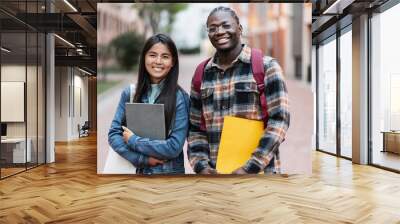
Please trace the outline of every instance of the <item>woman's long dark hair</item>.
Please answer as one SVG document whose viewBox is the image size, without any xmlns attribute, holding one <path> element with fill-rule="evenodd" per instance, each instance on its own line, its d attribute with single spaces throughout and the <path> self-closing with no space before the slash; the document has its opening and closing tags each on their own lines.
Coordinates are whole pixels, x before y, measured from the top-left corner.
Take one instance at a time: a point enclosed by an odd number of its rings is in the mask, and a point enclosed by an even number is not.
<svg viewBox="0 0 400 224">
<path fill-rule="evenodd" d="M 146 42 L 141 53 L 139 64 L 138 79 L 137 83 L 136 92 L 134 96 L 134 102 L 141 102 L 142 97 L 145 92 L 149 89 L 151 84 L 149 74 L 146 69 L 145 64 L 145 56 L 152 46 L 158 43 L 162 43 L 168 48 L 172 55 L 173 61 L 173 66 L 168 73 L 165 78 L 164 82 L 163 87 L 159 96 L 156 100 L 156 103 L 164 104 L 165 122 L 166 132 L 166 136 L 168 136 L 169 130 L 173 127 L 170 127 L 175 116 L 176 104 L 176 93 L 178 89 L 179 64 L 177 48 L 171 38 L 164 34 L 156 34 L 149 38 Z"/>
</svg>

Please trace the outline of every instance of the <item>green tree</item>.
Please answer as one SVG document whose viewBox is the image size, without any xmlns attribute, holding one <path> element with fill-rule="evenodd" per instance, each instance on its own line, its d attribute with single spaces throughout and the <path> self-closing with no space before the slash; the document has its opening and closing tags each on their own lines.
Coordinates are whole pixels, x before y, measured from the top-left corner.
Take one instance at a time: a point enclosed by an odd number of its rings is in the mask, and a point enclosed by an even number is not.
<svg viewBox="0 0 400 224">
<path fill-rule="evenodd" d="M 97 49 L 98 53 L 97 55 L 98 57 L 98 72 L 102 74 L 102 76 L 98 76 L 99 79 L 103 79 L 106 80 L 107 74 L 106 69 L 105 69 L 108 65 L 109 60 L 113 57 L 112 54 L 111 47 L 108 45 L 98 45 Z"/>
<path fill-rule="evenodd" d="M 113 50 L 113 54 L 119 64 L 123 69 L 128 70 L 132 69 L 134 65 L 138 63 L 140 54 L 144 43 L 144 37 L 141 35 L 134 32 L 127 32 L 115 38 L 111 41 L 111 46 Z"/>
<path fill-rule="evenodd" d="M 155 4 L 147 3 L 137 3 L 133 6 L 138 10 L 140 16 L 145 20 L 147 24 L 149 24 L 152 29 L 153 33 L 157 33 L 161 32 L 166 33 L 170 33 L 172 29 L 172 24 L 174 23 L 176 14 L 181 11 L 187 8 L 187 3 L 159 3 Z M 162 18 L 166 25 L 164 27 L 160 22 Z"/>
</svg>

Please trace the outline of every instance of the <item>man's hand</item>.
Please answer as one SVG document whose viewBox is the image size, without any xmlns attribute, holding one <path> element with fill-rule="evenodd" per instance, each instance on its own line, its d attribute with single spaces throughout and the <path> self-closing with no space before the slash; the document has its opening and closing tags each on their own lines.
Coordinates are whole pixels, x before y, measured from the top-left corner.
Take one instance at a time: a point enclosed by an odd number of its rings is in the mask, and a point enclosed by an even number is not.
<svg viewBox="0 0 400 224">
<path fill-rule="evenodd" d="M 218 174 L 218 173 L 215 169 L 209 168 L 205 168 L 198 174 Z"/>
<path fill-rule="evenodd" d="M 125 142 L 126 143 L 127 143 L 129 139 L 133 134 L 133 132 L 129 129 L 126 127 L 122 126 L 123 130 L 124 130 L 123 133 L 123 138 Z"/>
<path fill-rule="evenodd" d="M 242 168 L 244 167 L 239 167 L 239 168 L 233 171 L 232 174 L 248 174 L 245 169 Z"/>
<path fill-rule="evenodd" d="M 162 165 L 163 163 L 164 162 L 153 157 L 149 157 L 148 162 L 149 165 L 152 166 Z"/>
</svg>

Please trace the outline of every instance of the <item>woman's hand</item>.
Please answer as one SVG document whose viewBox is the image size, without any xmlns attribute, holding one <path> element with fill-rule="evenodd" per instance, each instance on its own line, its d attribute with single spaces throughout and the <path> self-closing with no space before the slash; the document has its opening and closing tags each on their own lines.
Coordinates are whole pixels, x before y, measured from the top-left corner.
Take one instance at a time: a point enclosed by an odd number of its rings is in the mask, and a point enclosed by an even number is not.
<svg viewBox="0 0 400 224">
<path fill-rule="evenodd" d="M 148 162 L 149 165 L 151 166 L 155 166 L 163 164 L 163 161 L 157 159 L 153 157 L 149 157 Z"/>
<path fill-rule="evenodd" d="M 126 143 L 127 143 L 130 137 L 134 134 L 131 130 L 124 126 L 122 126 L 123 130 L 124 130 L 123 133 L 123 138 L 125 142 Z M 164 162 L 160 160 L 153 157 L 149 157 L 148 161 L 148 165 L 151 166 L 155 166 L 163 164 Z"/>
<path fill-rule="evenodd" d="M 127 143 L 129 139 L 133 134 L 133 132 L 131 130 L 124 126 L 122 126 L 123 130 L 124 130 L 123 133 L 123 138 L 125 142 L 126 143 Z"/>
</svg>

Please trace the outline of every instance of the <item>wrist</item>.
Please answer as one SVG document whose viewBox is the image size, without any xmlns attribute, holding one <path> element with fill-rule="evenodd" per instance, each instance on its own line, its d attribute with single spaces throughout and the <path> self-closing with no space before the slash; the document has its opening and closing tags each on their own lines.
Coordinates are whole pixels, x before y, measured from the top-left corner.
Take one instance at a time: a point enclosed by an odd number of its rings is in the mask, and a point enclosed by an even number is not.
<svg viewBox="0 0 400 224">
<path fill-rule="evenodd" d="M 131 150 L 135 150 L 136 143 L 138 139 L 138 136 L 137 136 L 133 134 L 133 135 L 130 136 L 128 140 L 127 144 Z"/>
</svg>

